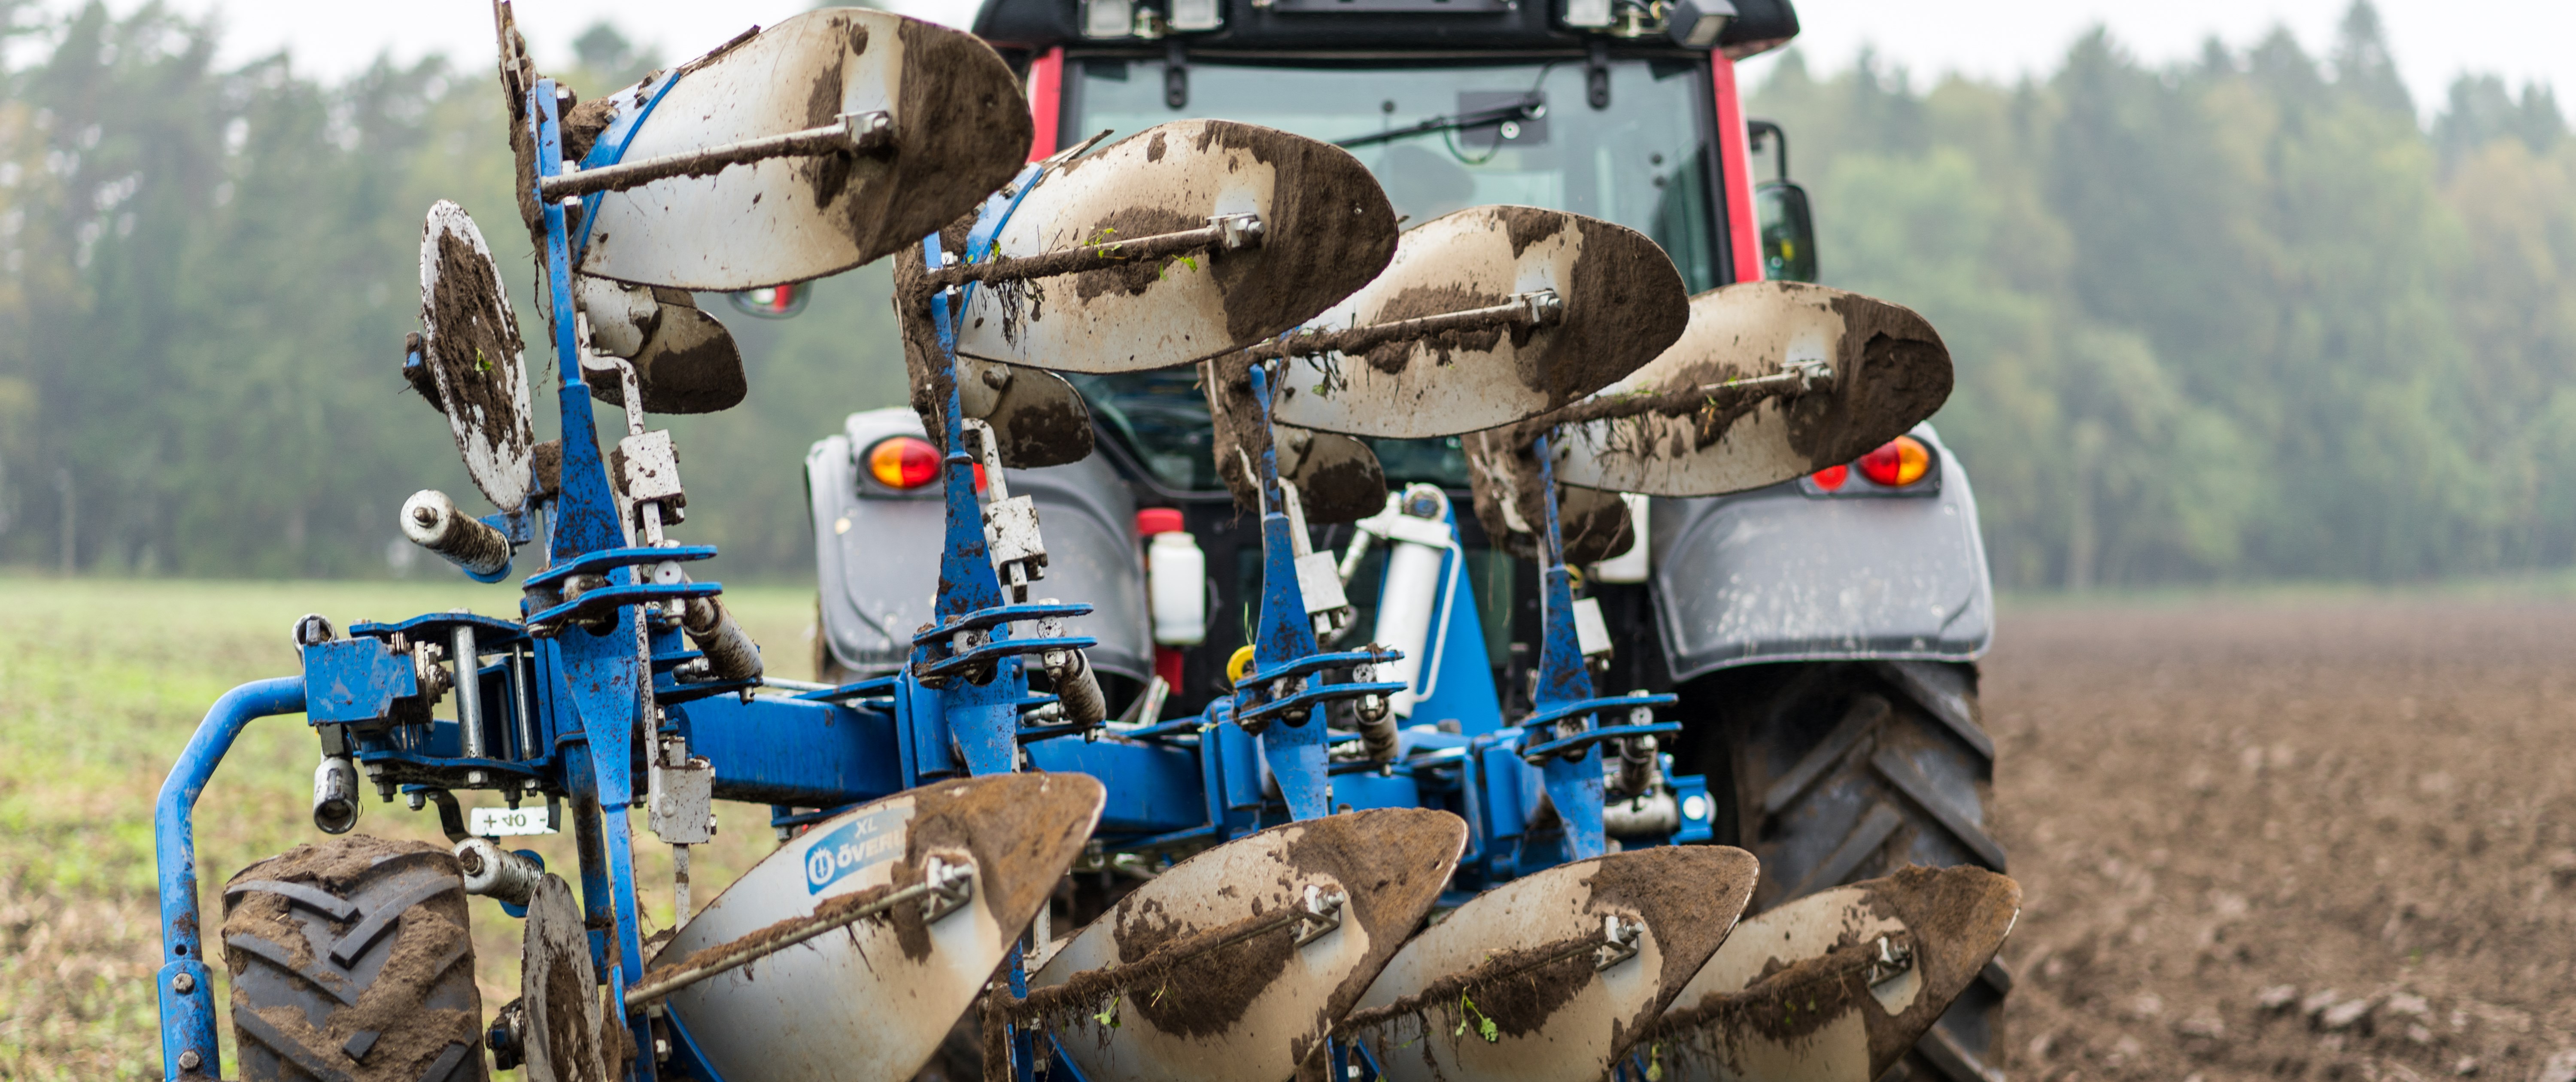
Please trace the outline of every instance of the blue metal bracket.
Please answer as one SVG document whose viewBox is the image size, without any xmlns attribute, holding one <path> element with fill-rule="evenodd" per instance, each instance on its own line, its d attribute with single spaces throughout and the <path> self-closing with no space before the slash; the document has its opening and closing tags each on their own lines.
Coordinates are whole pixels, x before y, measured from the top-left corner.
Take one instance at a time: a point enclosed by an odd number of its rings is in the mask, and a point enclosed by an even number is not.
<svg viewBox="0 0 2576 1082">
<path fill-rule="evenodd" d="M 1263 578 L 1252 669 L 1260 676 L 1241 681 L 1236 708 L 1236 723 L 1259 732 L 1267 761 L 1292 819 L 1318 818 L 1331 812 L 1332 795 L 1324 725 L 1314 715 L 1315 709 L 1333 701 L 1402 690 L 1402 683 L 1331 683 L 1323 680 L 1324 670 L 1354 664 L 1364 657 L 1372 664 L 1401 657 L 1392 649 L 1324 656 L 1320 651 L 1296 573 L 1296 528 L 1285 513 L 1274 437 L 1264 449 L 1257 466 L 1262 494 Z M 1256 361 L 1248 373 L 1265 430 L 1271 426 L 1272 395 L 1268 368 Z M 1269 702 L 1249 704 L 1242 699 L 1266 694 L 1274 680 L 1312 677 L 1304 687 Z"/>
<path fill-rule="evenodd" d="M 633 606 L 716 596 L 722 592 L 721 584 L 710 582 L 617 584 L 586 592 L 576 599 L 550 607 L 529 616 L 526 622 L 535 634 L 547 634 L 561 625 L 591 619 Z"/>
<path fill-rule="evenodd" d="M 633 799 L 633 739 L 640 720 L 648 716 L 650 687 L 641 615 L 631 608 L 636 603 L 702 595 L 682 592 L 700 584 L 637 585 L 631 565 L 609 570 L 610 586 L 538 614 L 532 623 L 613 610 L 609 633 L 598 636 L 573 626 L 552 637 L 571 697 L 571 719 L 585 736 L 589 754 L 587 785 L 573 785 L 577 826 L 596 820 L 601 866 L 584 859 L 584 907 L 613 921 L 613 945 L 603 966 L 610 1003 L 622 1003 L 627 982 L 645 970 L 626 809 Z M 549 564 L 573 562 L 627 548 L 591 409 L 591 393 L 582 375 L 572 292 L 572 255 L 564 204 L 540 198 L 546 235 L 544 255 L 557 366 L 562 442 L 560 489 L 550 542 Z M 530 90 L 529 114 L 540 180 L 565 172 L 555 82 L 540 78 Z M 627 1024 L 640 1048 L 652 1048 L 653 1037 L 642 1012 L 627 1012 Z M 636 1082 L 652 1082 L 653 1056 L 634 1060 Z"/>
<path fill-rule="evenodd" d="M 305 673 L 299 684 L 312 689 L 307 717 L 314 723 L 367 723 L 387 717 L 394 700 L 418 695 L 417 675 L 412 658 L 381 639 L 359 638 L 318 643 L 304 648 Z"/>
<path fill-rule="evenodd" d="M 534 588 L 550 587 L 576 575 L 603 575 L 616 568 L 672 562 L 683 562 L 710 559 L 718 553 L 714 546 L 671 546 L 667 547 L 623 547 L 588 553 L 556 564 L 528 578 L 524 585 Z"/>
</svg>

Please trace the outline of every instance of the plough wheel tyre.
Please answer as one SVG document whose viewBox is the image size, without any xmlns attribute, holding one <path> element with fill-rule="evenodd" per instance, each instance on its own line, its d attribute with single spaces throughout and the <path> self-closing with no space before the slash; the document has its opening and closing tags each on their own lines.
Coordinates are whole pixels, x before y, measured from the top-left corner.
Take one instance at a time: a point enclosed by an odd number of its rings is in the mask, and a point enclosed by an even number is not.
<svg viewBox="0 0 2576 1082">
<path fill-rule="evenodd" d="M 486 1078 L 466 895 L 454 855 L 436 846 L 353 835 L 295 849 L 245 868 L 225 886 L 224 957 L 232 982 L 230 1006 L 244 1082 L 340 1082 L 385 1079 L 425 1082 L 478 1082 Z"/>
<path fill-rule="evenodd" d="M 1818 891 L 1891 873 L 1909 864 L 1940 866 L 1973 864 L 2004 873 L 2005 853 L 1993 835 L 1989 810 L 1995 747 L 1978 722 L 1977 675 L 1974 665 L 1924 661 L 1867 661 L 1747 666 L 1710 675 L 1688 686 L 1685 716 L 1717 721 L 1715 732 L 1698 736 L 1699 763 L 1714 790 L 1732 783 L 1736 838 L 1763 863 L 1751 913 Z M 2002 1006 L 2012 980 L 1999 959 L 1990 963 L 1884 1082 L 2001 1082 Z"/>
</svg>

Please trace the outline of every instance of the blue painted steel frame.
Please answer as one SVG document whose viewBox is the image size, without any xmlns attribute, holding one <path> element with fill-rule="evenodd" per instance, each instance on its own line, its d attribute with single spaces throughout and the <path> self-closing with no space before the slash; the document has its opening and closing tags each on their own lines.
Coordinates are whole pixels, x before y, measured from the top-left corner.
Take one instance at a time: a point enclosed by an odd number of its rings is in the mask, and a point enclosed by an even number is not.
<svg viewBox="0 0 2576 1082">
<path fill-rule="evenodd" d="M 226 693 L 213 705 L 172 768 L 158 794 L 155 810 L 156 858 L 164 960 L 156 975 L 165 1079 L 176 1081 L 187 1074 L 214 1076 L 219 1072 L 216 1010 L 203 945 L 193 833 L 193 808 L 214 770 L 249 721 L 259 717 L 298 713 L 305 709 L 305 683 L 303 677 L 285 677 L 246 683 Z M 192 1056 L 196 1062 L 195 1071 L 182 1070 Z"/>
</svg>

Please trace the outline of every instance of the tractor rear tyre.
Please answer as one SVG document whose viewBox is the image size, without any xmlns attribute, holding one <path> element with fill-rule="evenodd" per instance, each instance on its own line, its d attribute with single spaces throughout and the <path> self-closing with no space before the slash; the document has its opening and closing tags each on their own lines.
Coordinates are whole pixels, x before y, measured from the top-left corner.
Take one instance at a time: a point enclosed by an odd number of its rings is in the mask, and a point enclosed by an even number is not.
<svg viewBox="0 0 2576 1082">
<path fill-rule="evenodd" d="M 480 1041 L 480 1012 L 463 879 L 453 854 L 434 845 L 353 835 L 295 849 L 246 868 L 226 884 L 223 941 L 232 984 L 230 1003 L 244 1082 L 348 1080 L 352 1082 L 481 1082 L 486 1076 Z"/>
<path fill-rule="evenodd" d="M 1686 687 L 1685 715 L 1716 720 L 1715 739 L 1696 740 L 1697 760 L 1717 800 L 1721 842 L 1730 810 L 1737 843 L 1761 858 L 1761 878 L 1752 909 L 1757 912 L 1827 888 L 1891 873 L 1910 864 L 1941 866 L 1972 864 L 2003 873 L 2006 855 L 1993 836 L 1989 809 L 1994 747 L 1978 719 L 1977 674 L 1974 665 L 1923 661 L 1865 661 L 1748 666 L 1713 674 Z M 1993 961 L 1883 1082 L 2000 1082 L 2002 1007 L 2012 979 L 1999 961 Z"/>
</svg>

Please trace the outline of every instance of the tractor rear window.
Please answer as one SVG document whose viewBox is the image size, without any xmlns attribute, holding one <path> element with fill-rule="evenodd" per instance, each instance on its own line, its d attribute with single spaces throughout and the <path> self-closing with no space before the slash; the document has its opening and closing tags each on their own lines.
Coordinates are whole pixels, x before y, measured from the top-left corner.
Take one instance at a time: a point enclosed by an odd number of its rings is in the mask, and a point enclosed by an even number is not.
<svg viewBox="0 0 2576 1082">
<path fill-rule="evenodd" d="M 1162 62 L 1091 58 L 1076 64 L 1081 76 L 1060 130 L 1070 142 L 1107 128 L 1113 140 L 1162 122 L 1207 116 L 1264 125 L 1327 141 L 1348 141 L 1503 108 L 1534 97 L 1544 107 L 1538 117 L 1421 132 L 1351 148 L 1371 168 L 1408 226 L 1469 206 L 1500 203 L 1540 206 L 1603 218 L 1646 233 L 1667 249 L 1693 294 L 1720 285 L 1704 141 L 1709 96 L 1696 64 L 1628 59 L 1610 64 L 1610 106 L 1595 111 L 1587 100 L 1585 64 L 1579 60 L 1503 65 L 1364 69 L 1191 63 L 1186 108 L 1166 106 Z"/>
<path fill-rule="evenodd" d="M 1594 110 L 1588 102 L 1585 65 L 1580 59 L 1479 66 L 1412 66 L 1385 69 L 1190 63 L 1188 104 L 1178 111 L 1166 105 L 1162 61 L 1094 57 L 1071 64 L 1079 74 L 1060 129 L 1069 142 L 1109 128 L 1112 140 L 1176 118 L 1213 117 L 1265 125 L 1323 140 L 1343 142 L 1373 171 L 1407 226 L 1465 207 L 1499 203 L 1531 205 L 1600 217 L 1645 232 L 1667 250 L 1693 293 L 1718 286 L 1718 241 L 1703 132 L 1709 129 L 1709 93 L 1697 64 L 1679 61 L 1614 60 L 1609 108 Z M 1215 480 L 1205 404 L 1188 369 L 1178 373 L 1076 379 L 1098 416 L 1167 488 L 1221 489 Z M 1391 482 L 1426 481 L 1463 489 L 1468 479 L 1457 440 L 1372 441 Z"/>
</svg>

